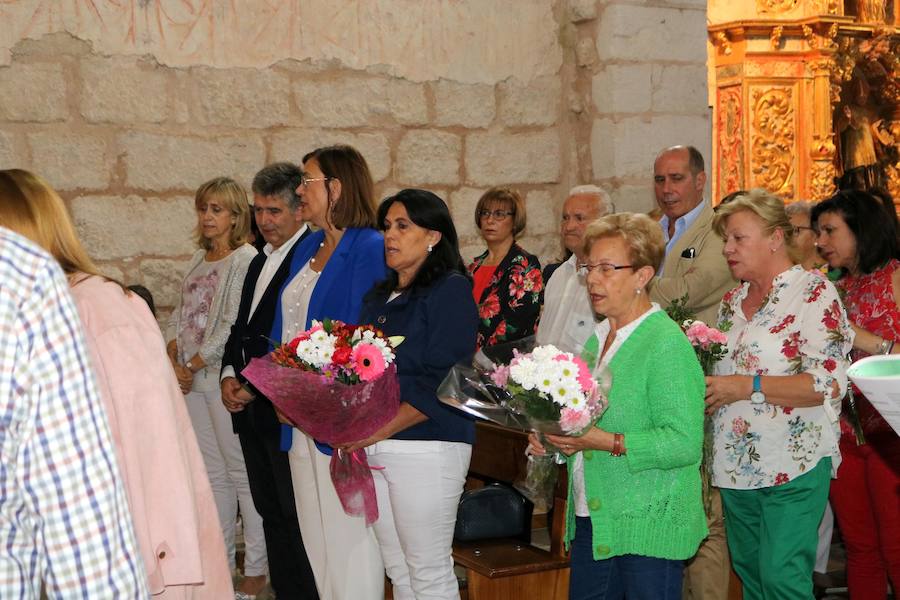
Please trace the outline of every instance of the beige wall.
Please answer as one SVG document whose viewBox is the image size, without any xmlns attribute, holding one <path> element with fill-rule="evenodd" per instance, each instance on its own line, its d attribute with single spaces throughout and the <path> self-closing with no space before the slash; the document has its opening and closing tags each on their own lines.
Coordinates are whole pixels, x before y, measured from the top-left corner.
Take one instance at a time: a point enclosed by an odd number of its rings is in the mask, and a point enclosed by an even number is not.
<svg viewBox="0 0 900 600">
<path fill-rule="evenodd" d="M 67 199 L 90 252 L 113 277 L 149 286 L 163 307 L 172 305 L 191 245 L 193 189 L 215 175 L 232 175 L 246 185 L 258 167 L 275 160 L 298 161 L 305 151 L 322 144 L 346 142 L 357 146 L 368 159 L 381 196 L 408 185 L 430 188 L 448 200 L 460 231 L 466 259 L 482 249 L 471 215 L 478 196 L 493 184 L 514 185 L 525 193 L 530 219 L 522 245 L 546 259 L 556 255 L 559 202 L 570 186 L 594 181 L 611 190 L 619 210 L 645 210 L 651 208 L 650 165 L 659 146 L 680 142 L 695 143 L 706 153 L 709 145 L 705 58 L 705 4 L 691 1 L 644 3 L 557 0 L 333 0 L 212 2 L 161 0 L 153 2 L 94 0 L 95 13 L 77 1 L 6 0 L 0 8 L 0 128 L 0 166 L 31 168 L 48 179 Z"/>
</svg>

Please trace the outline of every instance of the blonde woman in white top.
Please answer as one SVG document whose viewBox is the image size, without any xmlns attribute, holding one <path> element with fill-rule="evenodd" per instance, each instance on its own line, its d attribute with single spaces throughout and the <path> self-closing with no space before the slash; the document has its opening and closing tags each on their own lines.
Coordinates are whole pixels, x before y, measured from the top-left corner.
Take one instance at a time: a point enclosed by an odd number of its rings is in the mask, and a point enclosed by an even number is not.
<svg viewBox="0 0 900 600">
<path fill-rule="evenodd" d="M 177 305 L 171 315 L 166 332 L 167 351 L 183 392 L 214 493 L 230 565 L 235 568 L 235 534 L 238 505 L 242 518 L 246 551 L 243 580 L 238 587 L 238 597 L 252 597 L 263 589 L 266 583 L 267 561 L 262 522 L 252 501 L 244 460 L 238 436 L 233 432 L 231 416 L 222 404 L 219 377 L 224 347 L 237 314 L 243 282 L 250 263 L 257 252 L 247 241 L 249 229 L 249 204 L 246 193 L 240 185 L 230 178 L 219 177 L 202 184 L 195 195 L 198 249 L 188 266 Z"/>
</svg>

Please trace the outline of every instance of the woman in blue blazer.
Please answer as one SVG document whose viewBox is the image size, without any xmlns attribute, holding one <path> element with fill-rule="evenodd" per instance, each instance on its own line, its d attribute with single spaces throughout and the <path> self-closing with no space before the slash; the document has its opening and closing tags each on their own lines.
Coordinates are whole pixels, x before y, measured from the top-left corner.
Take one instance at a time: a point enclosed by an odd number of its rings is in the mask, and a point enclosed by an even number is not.
<svg viewBox="0 0 900 600">
<path fill-rule="evenodd" d="M 458 504 L 468 470 L 474 436 L 474 423 L 461 413 L 439 402 L 435 391 L 455 363 L 470 359 L 475 349 L 478 319 L 470 281 L 459 253 L 456 231 L 446 205 L 438 196 L 424 190 L 404 190 L 383 202 L 378 212 L 378 221 L 383 230 L 389 277 L 366 296 L 359 322 L 373 324 L 391 336 L 405 336 L 395 352 L 401 391 L 400 410 L 395 418 L 369 438 L 347 446 L 350 451 L 366 447 L 370 466 L 384 468 L 373 471 L 379 514 L 374 527 L 388 576 L 393 583 L 393 598 L 458 598 L 458 586 L 453 572 L 452 541 Z"/>
<path fill-rule="evenodd" d="M 335 319 L 354 324 L 357 320 L 365 293 L 386 275 L 382 235 L 372 227 L 376 224 L 373 182 L 364 158 L 350 146 L 333 146 L 317 149 L 303 158 L 303 178 L 298 189 L 302 219 L 319 229 L 302 241 L 293 256 L 287 282 L 282 288 L 271 339 L 289 341 L 311 326 L 312 320 Z M 345 515 L 328 472 L 331 450 L 297 429 L 292 429 L 289 456 L 296 507 L 303 542 L 312 567 L 320 597 L 337 600 L 356 600 L 381 599 L 383 595 L 383 565 L 372 528 L 366 527 L 364 518 Z"/>
</svg>

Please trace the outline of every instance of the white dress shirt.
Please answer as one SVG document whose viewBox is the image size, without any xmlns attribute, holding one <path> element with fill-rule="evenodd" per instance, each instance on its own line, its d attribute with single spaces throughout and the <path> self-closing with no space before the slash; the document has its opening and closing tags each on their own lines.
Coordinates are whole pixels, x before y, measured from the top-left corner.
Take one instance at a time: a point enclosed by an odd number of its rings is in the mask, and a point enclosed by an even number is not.
<svg viewBox="0 0 900 600">
<path fill-rule="evenodd" d="M 564 351 L 580 354 L 584 344 L 594 331 L 595 317 L 590 301 L 585 278 L 577 273 L 577 259 L 574 254 L 557 268 L 546 284 L 544 295 L 544 307 L 536 335 L 538 345 L 552 344 Z"/>
<path fill-rule="evenodd" d="M 278 269 L 284 260 L 286 255 L 307 229 L 309 225 L 305 224 L 290 238 L 276 249 L 269 242 L 263 247 L 263 252 L 267 257 L 258 277 L 255 286 L 248 319 L 254 314 L 256 308 Z M 231 365 L 225 365 L 222 370 L 220 377 L 220 382 L 228 377 L 236 377 L 234 369 Z"/>
</svg>

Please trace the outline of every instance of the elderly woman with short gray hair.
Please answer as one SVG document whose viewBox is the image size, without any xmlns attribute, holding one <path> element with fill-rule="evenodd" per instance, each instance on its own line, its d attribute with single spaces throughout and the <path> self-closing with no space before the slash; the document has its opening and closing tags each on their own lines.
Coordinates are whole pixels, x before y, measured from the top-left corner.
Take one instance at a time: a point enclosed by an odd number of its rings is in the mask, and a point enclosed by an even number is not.
<svg viewBox="0 0 900 600">
<path fill-rule="evenodd" d="M 660 225 L 646 215 L 623 213 L 604 217 L 589 225 L 585 233 L 583 272 L 587 272 L 587 285 L 594 311 L 606 316 L 585 345 L 585 356 L 596 353 L 594 361 L 608 368 L 612 376 L 608 409 L 588 432 L 580 437 L 546 436 L 549 441 L 569 456 L 569 495 L 566 538 L 571 547 L 570 600 L 596 600 L 626 598 L 662 600 L 681 599 L 684 561 L 694 555 L 707 530 L 701 499 L 700 463 L 703 439 L 703 374 L 692 347 L 680 329 L 657 304 L 650 302 L 647 292 L 666 250 Z M 545 450 L 534 433 L 529 439 L 533 451 L 541 455 Z"/>
</svg>

